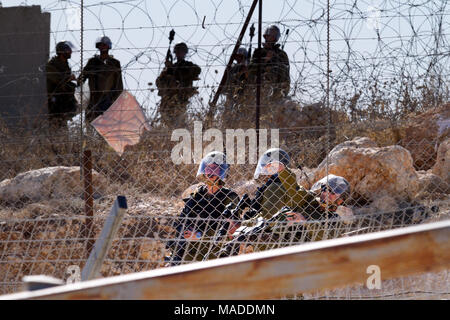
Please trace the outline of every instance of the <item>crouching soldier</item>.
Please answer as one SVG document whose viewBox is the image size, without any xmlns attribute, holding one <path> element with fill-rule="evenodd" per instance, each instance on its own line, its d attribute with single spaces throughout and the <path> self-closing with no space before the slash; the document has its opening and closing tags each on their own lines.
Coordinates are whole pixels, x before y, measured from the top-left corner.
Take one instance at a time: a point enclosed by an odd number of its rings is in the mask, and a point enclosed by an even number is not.
<svg viewBox="0 0 450 320">
<path fill-rule="evenodd" d="M 180 215 L 176 220 L 173 225 L 176 232 L 174 239 L 168 241 L 166 248 L 170 253 L 166 260 L 170 266 L 177 265 L 182 262 L 207 260 L 209 258 L 215 256 L 213 240 L 220 226 L 223 225 L 220 221 L 225 221 L 228 217 L 224 216 L 224 212 L 228 212 L 235 207 L 239 199 L 238 195 L 230 189 L 224 187 L 229 168 L 224 154 L 220 152 L 214 151 L 205 156 L 201 162 L 197 174 L 197 179 L 204 183 L 185 200 L 185 205 Z M 233 233 L 235 229 L 229 232 Z"/>
<path fill-rule="evenodd" d="M 318 199 L 315 193 L 307 190 L 297 184 L 295 175 L 288 167 L 290 160 L 289 155 L 283 150 L 274 148 L 266 151 L 259 161 L 253 179 L 260 181 L 262 185 L 258 189 L 253 200 L 244 195 L 247 200 L 245 205 L 236 206 L 240 210 L 248 209 L 243 215 L 243 222 L 233 235 L 233 239 L 225 244 L 219 252 L 219 258 L 231 255 L 237 255 L 242 246 L 251 245 L 254 251 L 258 251 L 285 246 L 310 240 L 316 240 L 323 235 L 319 233 L 323 228 L 323 222 L 336 220 L 341 221 L 343 215 L 348 221 L 349 211 L 345 209 L 336 210 L 350 191 L 348 181 L 340 190 L 322 187 Z M 339 177 L 340 181 L 347 181 L 343 178 Z M 339 192 L 335 194 L 331 192 Z"/>
</svg>

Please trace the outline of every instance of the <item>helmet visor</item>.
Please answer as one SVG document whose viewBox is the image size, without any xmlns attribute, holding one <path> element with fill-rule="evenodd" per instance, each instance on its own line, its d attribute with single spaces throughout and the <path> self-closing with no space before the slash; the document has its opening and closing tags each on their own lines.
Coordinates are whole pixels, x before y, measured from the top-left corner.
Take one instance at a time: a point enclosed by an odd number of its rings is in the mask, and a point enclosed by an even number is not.
<svg viewBox="0 0 450 320">
<path fill-rule="evenodd" d="M 285 169 L 285 165 L 279 161 L 271 160 L 268 162 L 260 161 L 258 164 L 254 174 L 254 178 L 255 180 L 259 178 L 261 177 L 259 176 L 271 176 Z"/>
<path fill-rule="evenodd" d="M 324 191 L 328 191 L 332 193 L 337 195 L 341 195 L 347 192 L 349 192 L 349 186 L 347 182 L 341 177 L 336 176 L 332 175 L 329 175 L 327 180 L 327 176 L 321 179 L 315 183 L 311 189 L 311 191 L 315 192 Z"/>
<path fill-rule="evenodd" d="M 210 178 L 216 176 L 223 181 L 226 179 L 227 174 L 229 165 L 224 163 L 222 164 L 210 163 L 202 162 L 197 173 L 197 178 L 206 179 L 206 178 Z"/>
</svg>

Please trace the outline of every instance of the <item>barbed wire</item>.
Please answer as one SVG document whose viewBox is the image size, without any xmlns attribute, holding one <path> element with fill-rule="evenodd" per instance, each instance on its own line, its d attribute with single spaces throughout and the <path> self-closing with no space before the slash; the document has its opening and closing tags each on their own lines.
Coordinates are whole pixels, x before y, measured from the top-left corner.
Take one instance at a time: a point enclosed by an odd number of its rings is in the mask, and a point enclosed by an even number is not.
<svg viewBox="0 0 450 320">
<path fill-rule="evenodd" d="M 236 33 L 229 32 L 230 28 L 240 26 L 245 17 L 247 7 L 240 0 L 228 5 L 234 9 L 225 11 L 223 1 L 211 1 L 212 10 L 203 15 L 201 8 L 178 1 L 173 1 L 167 4 L 159 3 L 164 23 L 159 23 L 148 7 L 147 2 L 125 1 L 112 1 L 84 5 L 87 15 L 90 19 L 88 25 L 97 20 L 98 27 L 85 26 L 84 30 L 91 38 L 95 32 L 104 33 L 116 31 L 113 50 L 124 65 L 125 82 L 137 96 L 141 104 L 150 103 L 149 109 L 154 109 L 159 100 L 155 92 L 148 92 L 139 85 L 155 81 L 158 70 L 162 70 L 165 55 L 167 31 L 172 28 L 181 29 L 176 32 L 195 52 L 191 57 L 203 70 L 199 95 L 207 101 L 212 94 L 206 90 L 219 81 L 211 75 L 220 76 L 235 40 Z M 331 34 L 330 41 L 344 43 L 343 50 L 337 50 L 339 46 L 331 47 L 331 60 L 334 79 L 345 78 L 354 83 L 360 82 L 367 83 L 369 79 L 360 77 L 369 67 L 378 75 L 369 81 L 377 84 L 389 78 L 382 73 L 401 74 L 402 68 L 423 78 L 433 70 L 440 70 L 440 74 L 448 74 L 448 34 L 444 32 L 446 23 L 445 17 L 449 15 L 447 0 L 437 4 L 432 1 L 426 1 L 419 6 L 412 2 L 383 1 L 375 5 L 367 1 L 333 4 L 330 11 Z M 326 25 L 323 3 L 317 3 L 298 14 L 298 1 L 285 1 L 264 23 L 269 24 L 277 23 L 286 30 L 290 29 L 289 38 L 284 42 L 287 47 L 297 45 L 298 49 L 292 48 L 288 51 L 291 67 L 291 83 L 302 85 L 302 91 L 292 91 L 296 100 L 309 103 L 322 100 L 320 91 L 314 90 L 322 81 L 324 59 L 320 47 L 324 42 L 324 35 L 322 26 Z M 66 10 L 79 8 L 79 2 L 68 1 L 50 3 L 42 9 L 47 12 L 62 11 L 61 16 L 69 20 L 71 12 Z M 141 30 L 153 30 L 146 46 L 138 45 L 132 33 Z M 186 8 L 185 14 L 193 23 L 172 23 L 171 19 L 180 11 L 179 6 Z M 60 30 L 52 28 L 52 34 L 66 33 L 74 39 L 78 29 L 63 28 L 65 22 L 57 23 Z M 146 23 L 138 27 L 127 25 L 129 21 L 135 22 L 133 15 L 141 15 Z M 359 43 L 366 40 L 376 50 L 369 54 Z M 112 16 L 119 17 L 120 26 L 111 25 Z M 203 36 L 199 37 L 194 36 L 193 30 L 202 30 Z M 385 59 L 396 61 L 395 65 L 386 66 Z M 398 21 L 400 28 L 395 30 L 392 26 L 392 21 Z M 341 96 L 331 96 L 332 101 L 348 98 Z M 204 43 L 208 37 L 218 42 Z M 87 48 L 84 52 L 93 53 L 97 50 Z M 143 67 L 133 67 L 133 63 L 140 63 Z M 445 90 L 445 81 L 438 90 Z M 313 44 L 319 45 L 319 50 L 314 49 Z M 75 70 L 79 63 L 73 60 Z M 374 36 L 361 36 L 372 32 Z M 211 50 L 199 52 L 200 48 Z M 123 42 L 134 45 L 123 46 Z M 9 52 L 9 56 L 19 53 Z M 133 50 L 141 51 L 134 55 Z M 402 47 L 403 42 L 410 45 Z M 444 58 L 436 62 L 437 57 Z M 249 45 L 245 38 L 244 45 Z"/>
</svg>

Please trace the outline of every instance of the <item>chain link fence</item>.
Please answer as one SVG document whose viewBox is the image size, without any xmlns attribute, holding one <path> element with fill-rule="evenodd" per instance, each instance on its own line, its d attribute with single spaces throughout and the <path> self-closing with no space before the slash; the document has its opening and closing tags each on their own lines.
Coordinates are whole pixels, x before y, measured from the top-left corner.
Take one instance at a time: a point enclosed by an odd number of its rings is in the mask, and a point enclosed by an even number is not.
<svg viewBox="0 0 450 320">
<path fill-rule="evenodd" d="M 220 81 L 244 23 L 249 14 L 249 6 L 241 1 L 228 2 L 209 0 L 205 8 L 175 0 L 168 7 L 165 1 L 137 4 L 133 1 L 119 1 L 85 4 L 81 9 L 85 16 L 79 21 L 80 5 L 72 1 L 49 3 L 42 8 L 63 21 L 50 29 L 51 46 L 64 39 L 73 41 L 81 50 L 74 49 L 70 67 L 78 77 L 85 62 L 79 54 L 94 55 L 94 38 L 108 34 L 113 40 L 113 53 L 120 61 L 124 88 L 135 97 L 146 116 L 146 127 L 137 144 L 127 146 L 120 155 L 85 121 L 87 101 L 98 92 L 79 85 L 74 93 L 81 108 L 62 130 L 47 127 L 48 114 L 11 115 L 2 105 L 0 133 L 0 294 L 20 291 L 22 278 L 27 275 L 46 274 L 71 282 L 78 280 L 117 195 L 127 196 L 128 209 L 100 270 L 101 276 L 106 277 L 329 239 L 351 236 L 448 219 L 450 210 L 449 149 L 448 33 L 448 1 L 425 1 L 419 6 L 411 2 L 383 1 L 377 6 L 364 0 L 328 5 L 323 0 L 298 12 L 300 1 L 281 1 L 282 5 L 265 4 L 264 26 L 275 24 L 281 28 L 280 43 L 288 55 L 289 91 L 286 96 L 273 98 L 280 81 L 263 76 L 261 102 L 255 102 L 255 83 L 226 82 L 215 106 L 209 103 L 221 88 Z M 178 136 L 161 121 L 162 98 L 155 83 L 166 62 L 167 37 L 171 28 L 176 30 L 176 42 L 186 42 L 190 50 L 188 57 L 203 69 L 194 86 L 177 86 L 176 90 L 195 89 L 196 93 L 186 101 L 183 131 Z M 448 271 L 440 273 L 382 281 L 382 289 L 370 290 L 363 286 L 285 297 L 298 299 L 449 298 Z M 222 149 L 232 160 L 224 187 L 196 176 L 202 156 L 213 149 Z M 282 147 L 290 156 L 289 170 L 276 170 L 266 182 L 253 179 L 258 157 L 272 145 Z M 0 89 L 6 89 L 18 79 L 48 76 L 43 64 L 26 73 L 0 68 Z M 330 198 L 339 194 L 325 186 L 314 190 L 314 184 L 329 174 L 345 177 L 351 189 L 345 199 Z M 24 97 L 6 92 L 0 98 L 22 102 Z M 255 39 L 243 39 L 242 47 L 255 49 Z M 175 159 L 181 154 L 191 160 L 177 165 Z M 255 121 L 257 109 L 260 116 L 257 131 Z M 33 33 L 15 35 L 19 40 Z M 0 55 L 14 57 L 14 50 Z M 327 57 L 333 70 L 326 70 Z M 31 52 L 44 55 L 49 59 L 49 52 Z M 44 91 L 32 96 L 47 96 Z M 196 131 L 198 123 L 206 126 Z M 328 9 L 332 18 L 325 18 Z"/>
<path fill-rule="evenodd" d="M 350 236 L 442 220 L 449 218 L 449 185 L 445 180 L 432 172 L 438 157 L 435 153 L 428 155 L 427 166 L 434 165 L 426 171 L 414 166 L 413 157 L 407 148 L 424 150 L 425 141 L 391 144 L 386 140 L 383 147 L 368 139 L 341 137 L 338 127 L 336 142 L 344 141 L 336 146 L 346 146 L 344 154 L 352 164 L 353 176 L 345 176 L 346 164 L 336 162 L 332 151 L 326 156 L 318 138 L 316 144 L 298 137 L 316 134 L 317 130 L 290 130 L 290 134 L 280 134 L 280 144 L 291 156 L 290 170 L 294 173 L 296 186 L 307 190 L 323 175 L 320 164 L 328 159 L 329 173 L 342 173 L 351 183 L 351 193 L 346 205 L 354 214 L 349 217 L 335 215 L 322 210 L 320 217 L 308 216 L 310 203 L 296 209 L 306 219 L 281 219 L 279 214 L 259 221 L 247 228 L 250 232 L 244 237 L 230 236 L 243 222 L 248 211 L 244 210 L 236 217 L 225 214 L 227 197 L 218 202 L 215 196 L 195 198 L 195 193 L 207 187 L 195 177 L 199 163 L 175 165 L 171 160 L 171 143 L 169 135 L 148 136 L 119 156 L 99 137 L 92 137 L 89 147 L 92 151 L 92 182 L 93 216 L 86 215 L 85 186 L 79 164 L 80 154 L 50 155 L 31 154 L 28 159 L 20 161 L 3 160 L 0 193 L 2 205 L 1 216 L 0 262 L 2 294 L 20 290 L 21 278 L 26 275 L 44 274 L 70 281 L 80 280 L 80 273 L 87 260 L 94 241 L 98 238 L 111 207 L 117 195 L 127 196 L 128 209 L 104 261 L 100 273 L 105 277 L 218 258 L 235 254 L 242 254 L 327 239 Z M 371 291 L 364 288 L 350 288 L 313 295 L 292 296 L 298 298 L 403 298 L 416 283 L 430 287 L 429 282 L 409 277 L 395 282 L 383 282 L 383 288 L 390 287 L 388 291 Z M 263 184 L 252 179 L 256 164 L 231 165 L 225 187 L 235 192 L 241 200 L 246 193 L 253 199 Z M 411 297 L 442 296 L 448 295 L 448 282 L 438 281 L 445 289 L 415 291 Z M 402 187 L 403 194 L 393 194 L 394 189 L 386 183 L 386 178 L 395 178 L 401 184 L 410 173 L 409 184 Z M 409 172 L 396 172 L 395 161 L 401 161 L 403 151 L 409 158 Z M 280 193 L 265 201 L 281 208 L 285 194 Z M 448 277 L 446 273 L 423 277 L 433 280 Z M 284 143 L 295 138 L 298 143 L 292 149 Z M 363 189 L 370 182 L 379 184 L 374 188 Z M 194 207 L 187 206 L 189 199 L 197 201 Z M 317 201 L 320 194 L 316 193 L 309 201 Z M 371 161 L 377 162 L 380 167 L 372 167 Z M 435 145 L 437 141 L 428 141 L 428 145 Z M 12 162 L 16 166 L 7 170 Z M 377 174 L 370 178 L 371 170 Z M 346 151 L 355 153 L 361 160 Z M 284 190 L 281 183 L 277 188 Z M 292 209 L 283 213 L 296 211 Z"/>
</svg>

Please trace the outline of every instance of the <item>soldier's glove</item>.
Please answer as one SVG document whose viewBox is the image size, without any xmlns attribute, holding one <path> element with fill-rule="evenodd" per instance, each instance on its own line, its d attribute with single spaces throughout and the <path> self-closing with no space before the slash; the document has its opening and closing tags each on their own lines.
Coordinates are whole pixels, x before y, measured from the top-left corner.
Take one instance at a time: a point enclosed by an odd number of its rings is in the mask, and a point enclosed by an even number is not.
<svg viewBox="0 0 450 320">
<path fill-rule="evenodd" d="M 335 213 L 340 217 L 345 224 L 351 224 L 353 221 L 355 217 L 352 209 L 348 207 L 342 206 L 338 206 L 336 209 Z"/>
</svg>

